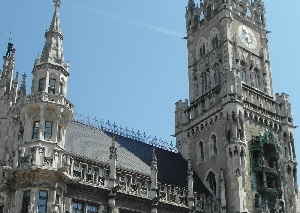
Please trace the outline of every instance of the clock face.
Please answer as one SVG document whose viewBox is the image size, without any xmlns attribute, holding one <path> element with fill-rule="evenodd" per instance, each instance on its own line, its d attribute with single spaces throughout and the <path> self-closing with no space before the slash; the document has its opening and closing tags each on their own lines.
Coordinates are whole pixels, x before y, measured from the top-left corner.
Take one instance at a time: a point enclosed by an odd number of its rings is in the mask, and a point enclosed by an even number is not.
<svg viewBox="0 0 300 213">
<path fill-rule="evenodd" d="M 257 45 L 257 41 L 255 36 L 251 29 L 250 30 L 247 26 L 243 25 L 240 25 L 238 31 L 239 37 L 242 42 L 246 47 L 251 49 L 255 49 Z"/>
</svg>

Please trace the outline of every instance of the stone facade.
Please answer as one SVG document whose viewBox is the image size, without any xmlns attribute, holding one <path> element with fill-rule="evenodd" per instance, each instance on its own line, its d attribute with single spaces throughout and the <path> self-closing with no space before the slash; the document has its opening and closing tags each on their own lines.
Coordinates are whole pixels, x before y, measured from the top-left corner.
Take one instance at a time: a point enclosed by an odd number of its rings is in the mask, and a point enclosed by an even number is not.
<svg viewBox="0 0 300 213">
<path fill-rule="evenodd" d="M 190 0 L 186 10 L 187 45 L 188 51 L 189 101 L 177 101 L 175 114 L 177 147 L 185 159 L 191 159 L 192 165 L 203 182 L 216 197 L 223 197 L 225 192 L 227 212 L 298 212 L 299 204 L 297 178 L 297 165 L 293 134 L 293 122 L 288 95 L 284 94 L 273 96 L 273 90 L 269 58 L 265 8 L 260 0 L 249 1 L 243 0 L 205 1 L 196 6 L 193 0 Z M 224 175 L 225 189 L 220 187 L 218 178 L 221 171 Z"/>
<path fill-rule="evenodd" d="M 132 212 L 149 213 L 189 213 L 193 212 L 206 213 L 233 213 L 238 212 L 269 213 L 300 213 L 297 180 L 297 165 L 293 134 L 293 123 L 288 95 L 284 94 L 272 96 L 273 92 L 268 51 L 268 45 L 264 7 L 260 0 L 249 1 L 245 0 L 207 0 L 196 6 L 194 0 L 189 0 L 186 10 L 187 47 L 188 51 L 189 100 L 176 102 L 175 124 L 176 145 L 179 153 L 146 143 L 145 137 L 138 134 L 132 136 L 126 131 L 119 131 L 114 127 L 110 129 L 78 122 L 73 118 L 74 106 L 66 98 L 69 73 L 69 65 L 64 61 L 63 42 L 64 36 L 61 31 L 59 9 L 61 5 L 60 0 L 54 0 L 55 10 L 49 29 L 45 33 L 45 43 L 41 56 L 36 59 L 32 73 L 32 85 L 30 94 L 26 93 L 26 75 L 23 75 L 19 86 L 19 74 L 15 72 L 15 49 L 12 43 L 8 44 L 7 52 L 3 59 L 3 70 L 0 75 L 0 212 L 21 213 L 61 213 L 65 212 L 82 213 L 127 213 Z"/>
</svg>

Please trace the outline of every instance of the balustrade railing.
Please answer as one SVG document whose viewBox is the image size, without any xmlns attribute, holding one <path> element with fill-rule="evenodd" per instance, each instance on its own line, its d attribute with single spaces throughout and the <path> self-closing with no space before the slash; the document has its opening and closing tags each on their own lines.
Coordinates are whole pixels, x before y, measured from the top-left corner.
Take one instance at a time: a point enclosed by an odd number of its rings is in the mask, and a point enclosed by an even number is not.
<svg viewBox="0 0 300 213">
<path fill-rule="evenodd" d="M 27 95 L 27 101 L 26 99 L 27 104 L 35 102 L 46 102 L 55 103 L 59 105 L 62 105 L 68 109 L 73 112 L 74 111 L 74 107 L 72 103 L 65 98 L 64 96 L 57 94 L 52 94 L 44 92 L 37 92 L 39 93 L 35 93 Z"/>
</svg>

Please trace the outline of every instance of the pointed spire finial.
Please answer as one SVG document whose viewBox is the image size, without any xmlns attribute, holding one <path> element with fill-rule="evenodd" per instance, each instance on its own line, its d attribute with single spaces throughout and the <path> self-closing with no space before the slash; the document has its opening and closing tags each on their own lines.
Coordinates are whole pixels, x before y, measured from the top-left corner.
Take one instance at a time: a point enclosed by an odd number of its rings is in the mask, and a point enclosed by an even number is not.
<svg viewBox="0 0 300 213">
<path fill-rule="evenodd" d="M 157 170 L 157 159 L 155 151 L 155 147 L 153 147 L 152 154 L 151 171 L 152 170 Z"/>
<path fill-rule="evenodd" d="M 110 148 L 110 159 L 117 159 L 117 155 L 116 140 L 116 136 L 115 134 L 112 138 L 112 144 Z"/>
<path fill-rule="evenodd" d="M 61 0 L 53 0 L 54 4 L 56 8 L 59 8 L 61 4 Z"/>
<path fill-rule="evenodd" d="M 24 85 L 25 87 L 27 75 L 24 73 L 22 76 L 22 87 Z"/>
<path fill-rule="evenodd" d="M 15 81 L 18 81 L 19 72 L 17 70 L 16 72 Z"/>
<path fill-rule="evenodd" d="M 188 175 L 187 173 L 188 177 L 188 178 L 192 178 L 193 176 L 193 170 L 192 166 L 191 159 L 188 159 Z"/>
<path fill-rule="evenodd" d="M 63 47 L 62 42 L 64 38 L 64 36 L 61 31 L 59 9 L 61 4 L 61 0 L 53 0 L 55 8 L 55 9 L 52 20 L 50 26 L 48 30 L 46 30 L 45 36 L 46 40 L 41 56 L 40 60 L 36 60 L 36 63 L 54 63 L 62 65 L 64 65 L 64 60 Z"/>
<path fill-rule="evenodd" d="M 22 80 L 20 90 L 21 93 L 25 95 L 26 93 L 26 81 L 27 75 L 24 73 L 22 76 Z"/>
</svg>

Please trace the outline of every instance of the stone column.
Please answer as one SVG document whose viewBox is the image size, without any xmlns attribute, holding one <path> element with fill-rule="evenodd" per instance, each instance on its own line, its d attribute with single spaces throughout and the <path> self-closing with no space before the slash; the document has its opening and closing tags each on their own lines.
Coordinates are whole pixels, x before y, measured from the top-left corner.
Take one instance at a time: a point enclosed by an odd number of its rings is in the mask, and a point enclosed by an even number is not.
<svg viewBox="0 0 300 213">
<path fill-rule="evenodd" d="M 15 150 L 14 153 L 13 166 L 13 168 L 16 168 L 18 166 L 19 154 L 18 150 Z"/>
<path fill-rule="evenodd" d="M 40 140 L 44 140 L 44 136 L 45 124 L 45 120 L 44 113 L 45 109 L 44 108 L 44 104 L 39 104 L 40 108 L 40 121 L 39 126 L 40 124 L 39 129 L 39 135 L 38 139 Z"/>
<path fill-rule="evenodd" d="M 264 187 L 267 187 L 267 183 L 266 176 L 265 172 L 263 172 L 263 183 Z"/>
<path fill-rule="evenodd" d="M 39 190 L 37 186 L 34 186 L 31 190 L 30 198 L 29 211 L 31 213 L 38 213 L 38 209 L 39 195 Z"/>
<path fill-rule="evenodd" d="M 221 169 L 220 174 L 219 182 L 220 190 L 220 197 L 221 201 L 220 205 L 221 203 L 220 209 L 221 207 L 221 212 L 224 213 L 226 212 L 226 189 L 225 184 L 224 173 L 223 169 Z"/>
<path fill-rule="evenodd" d="M 14 201 L 14 205 L 13 212 L 20 212 L 22 207 L 22 203 L 23 191 L 20 189 L 16 189 Z"/>
<path fill-rule="evenodd" d="M 194 184 L 193 171 L 191 163 L 191 159 L 188 159 L 188 170 L 187 174 L 188 186 L 188 204 L 189 208 L 192 208 L 194 205 L 194 199 L 193 186 Z"/>
<path fill-rule="evenodd" d="M 74 161 L 75 160 L 71 157 L 70 156 L 71 165 L 70 172 L 70 176 L 73 177 Z"/>
<path fill-rule="evenodd" d="M 72 198 L 66 197 L 64 197 L 65 211 L 66 212 L 67 212 L 71 213 L 72 211 Z"/>
</svg>

